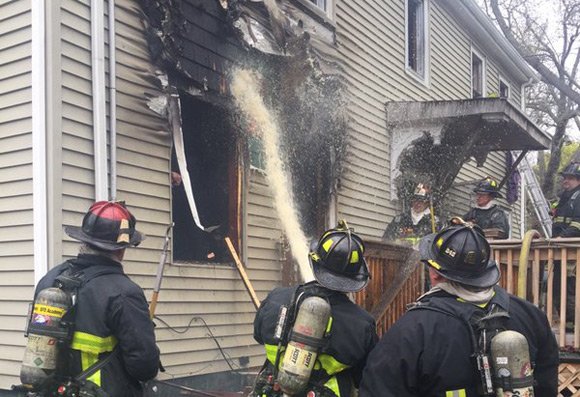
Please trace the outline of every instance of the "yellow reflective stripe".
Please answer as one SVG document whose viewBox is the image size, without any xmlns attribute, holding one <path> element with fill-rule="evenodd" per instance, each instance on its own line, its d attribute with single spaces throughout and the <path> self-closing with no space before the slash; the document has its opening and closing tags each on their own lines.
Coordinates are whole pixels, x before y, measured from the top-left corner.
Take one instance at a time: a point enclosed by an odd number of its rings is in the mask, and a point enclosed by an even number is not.
<svg viewBox="0 0 580 397">
<path fill-rule="evenodd" d="M 580 222 L 573 221 L 575 222 L 571 222 L 569 225 L 570 227 L 574 227 L 575 228 L 580 229 Z"/>
<path fill-rule="evenodd" d="M 438 270 L 442 268 L 441 267 L 438 263 L 433 260 L 427 260 L 428 263 L 433 267 Z"/>
<path fill-rule="evenodd" d="M 71 344 L 71 349 L 79 350 L 83 352 L 87 352 L 95 354 L 99 354 L 107 352 L 112 352 L 117 342 L 115 336 L 101 337 L 87 333 L 81 332 L 75 332 L 73 336 L 73 340 Z"/>
<path fill-rule="evenodd" d="M 327 321 L 327 326 L 325 332 L 325 334 L 329 334 L 331 330 L 333 321 L 333 317 L 331 316 L 330 315 L 328 322 Z"/>
<path fill-rule="evenodd" d="M 466 397 L 466 390 L 464 389 L 460 389 L 458 390 L 446 391 L 446 397 Z"/>
<path fill-rule="evenodd" d="M 443 238 L 439 238 L 436 242 L 436 246 L 440 248 L 442 246 L 443 242 Z"/>
<path fill-rule="evenodd" d="M 275 365 L 277 352 L 278 349 L 276 345 L 265 344 L 264 346 L 265 348 L 268 361 L 273 365 Z M 282 358 L 286 347 L 282 345 L 281 350 L 281 354 Z M 281 358 L 279 365 L 280 366 L 282 362 Z"/>
<path fill-rule="evenodd" d="M 83 371 L 89 368 L 99 360 L 98 354 L 86 351 L 81 351 L 81 362 Z M 101 371 L 99 370 L 87 378 L 87 380 L 91 381 L 97 385 L 97 386 L 101 386 Z"/>
<path fill-rule="evenodd" d="M 331 239 L 329 239 L 322 244 L 322 248 L 327 252 L 328 252 L 333 243 L 333 240 Z"/>
<path fill-rule="evenodd" d="M 350 367 L 349 366 L 340 362 L 333 357 L 327 354 L 321 354 L 318 356 L 318 360 L 321 364 L 323 370 L 329 375 L 333 375 L 338 373 Z"/>
<path fill-rule="evenodd" d="M 358 251 L 354 250 L 356 251 L 352 251 L 351 258 L 350 257 L 350 262 L 351 264 L 355 264 L 358 263 L 359 259 L 359 256 Z"/>
<path fill-rule="evenodd" d="M 335 377 L 337 376 L 332 376 L 324 385 L 325 387 L 329 389 L 338 397 L 340 397 L 340 391 L 337 378 Z"/>
</svg>

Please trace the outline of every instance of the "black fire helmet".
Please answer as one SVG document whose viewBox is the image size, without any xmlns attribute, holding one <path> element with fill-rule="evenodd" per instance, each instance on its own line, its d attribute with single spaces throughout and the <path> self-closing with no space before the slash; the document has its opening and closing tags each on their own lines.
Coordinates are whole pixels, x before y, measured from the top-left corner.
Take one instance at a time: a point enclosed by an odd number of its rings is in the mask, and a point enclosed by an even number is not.
<svg viewBox="0 0 580 397">
<path fill-rule="evenodd" d="M 419 249 L 421 260 L 446 279 L 470 286 L 483 288 L 490 287 L 496 284 L 500 277 L 500 271 L 495 261 L 490 258 L 490 246 L 479 226 L 469 223 L 461 223 L 461 224 L 448 226 L 439 232 L 425 236 L 420 242 Z"/>
<path fill-rule="evenodd" d="M 364 258 L 364 244 L 361 238 L 349 229 L 344 220 L 339 222 L 338 226 L 323 233 L 319 240 L 312 243 L 309 255 L 309 260 L 313 270 L 314 276 L 320 284 L 332 290 L 344 292 L 355 292 L 364 288 L 367 284 L 370 276 L 366 262 Z"/>
</svg>

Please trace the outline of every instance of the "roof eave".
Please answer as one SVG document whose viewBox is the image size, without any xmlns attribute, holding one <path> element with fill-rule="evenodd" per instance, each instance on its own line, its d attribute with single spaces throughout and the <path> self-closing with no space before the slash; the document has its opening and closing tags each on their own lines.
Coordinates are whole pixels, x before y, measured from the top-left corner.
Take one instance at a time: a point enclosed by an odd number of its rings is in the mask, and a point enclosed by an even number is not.
<svg viewBox="0 0 580 397">
<path fill-rule="evenodd" d="M 479 45 L 490 54 L 496 54 L 498 62 L 513 76 L 522 84 L 534 80 L 538 80 L 537 74 L 529 65 L 511 44 L 492 22 L 489 18 L 473 0 L 438 0 L 445 8 L 445 9 L 459 21 L 469 28 L 470 33 L 473 35 Z"/>
</svg>

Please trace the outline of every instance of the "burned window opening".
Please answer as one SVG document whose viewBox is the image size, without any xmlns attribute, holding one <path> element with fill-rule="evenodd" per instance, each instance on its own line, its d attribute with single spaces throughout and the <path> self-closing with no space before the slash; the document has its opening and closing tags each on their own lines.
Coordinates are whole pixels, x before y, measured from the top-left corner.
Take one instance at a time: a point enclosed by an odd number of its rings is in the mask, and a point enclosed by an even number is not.
<svg viewBox="0 0 580 397">
<path fill-rule="evenodd" d="M 235 131 L 226 110 L 182 93 L 181 98 L 182 127 L 186 161 L 196 207 L 201 223 L 207 230 L 202 230 L 195 224 L 182 182 L 177 184 L 173 177 L 172 219 L 175 223 L 173 234 L 173 261 L 186 263 L 199 262 L 224 263 L 232 261 L 223 237 L 229 236 L 236 245 L 238 237 L 238 174 Z M 180 172 L 174 152 L 172 163 L 172 172 Z"/>
</svg>

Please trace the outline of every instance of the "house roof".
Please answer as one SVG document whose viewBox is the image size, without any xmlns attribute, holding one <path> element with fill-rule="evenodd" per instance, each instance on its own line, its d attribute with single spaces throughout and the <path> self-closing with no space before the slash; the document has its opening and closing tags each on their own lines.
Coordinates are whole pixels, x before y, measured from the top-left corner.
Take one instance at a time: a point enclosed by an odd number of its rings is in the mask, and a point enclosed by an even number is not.
<svg viewBox="0 0 580 397">
<path fill-rule="evenodd" d="M 476 3 L 474 0 L 437 0 L 446 10 L 451 15 L 472 34 L 477 46 L 481 48 L 487 55 L 492 57 L 521 84 L 532 79 L 538 80 L 537 74 L 535 72 L 493 23 L 490 19 Z"/>
</svg>

